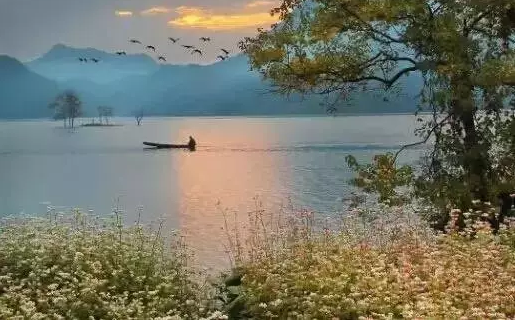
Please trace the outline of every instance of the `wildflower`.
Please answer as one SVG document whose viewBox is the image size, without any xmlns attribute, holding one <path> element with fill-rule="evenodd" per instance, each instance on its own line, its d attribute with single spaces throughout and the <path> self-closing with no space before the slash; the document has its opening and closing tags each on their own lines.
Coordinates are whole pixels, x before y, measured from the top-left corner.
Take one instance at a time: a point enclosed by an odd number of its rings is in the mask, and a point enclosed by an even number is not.
<svg viewBox="0 0 515 320">
<path fill-rule="evenodd" d="M 266 309 L 267 308 L 267 304 L 265 303 L 260 303 L 258 306 L 261 308 Z"/>
<path fill-rule="evenodd" d="M 271 303 L 272 305 L 272 306 L 276 307 L 280 305 L 282 302 L 282 300 L 281 299 L 277 299 L 275 300 Z"/>
<path fill-rule="evenodd" d="M 59 285 L 55 283 L 48 285 L 48 289 L 51 290 L 55 290 L 57 289 Z"/>
<path fill-rule="evenodd" d="M 451 216 L 452 215 L 460 214 L 461 212 L 461 210 L 456 208 L 454 210 L 453 208 L 450 212 Z"/>
</svg>

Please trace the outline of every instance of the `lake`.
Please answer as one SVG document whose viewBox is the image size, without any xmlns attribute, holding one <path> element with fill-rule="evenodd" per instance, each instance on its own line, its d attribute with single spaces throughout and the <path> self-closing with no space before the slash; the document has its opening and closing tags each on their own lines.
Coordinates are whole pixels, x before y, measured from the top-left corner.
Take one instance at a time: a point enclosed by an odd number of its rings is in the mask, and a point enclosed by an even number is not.
<svg viewBox="0 0 515 320">
<path fill-rule="evenodd" d="M 128 223 L 136 220 L 138 208 L 143 207 L 142 219 L 148 223 L 164 217 L 167 227 L 183 231 L 192 248 L 201 256 L 206 267 L 226 263 L 222 242 L 225 238 L 222 231 L 223 221 L 222 209 L 243 214 L 255 209 L 256 196 L 266 208 L 274 209 L 290 203 L 297 209 L 305 208 L 329 215 L 342 210 L 342 198 L 349 192 L 348 180 L 353 176 L 345 164 L 345 155 L 352 154 L 363 160 L 368 160 L 375 154 L 397 149 L 402 144 L 417 141 L 413 134 L 417 119 L 411 115 L 380 115 L 369 116 L 254 118 L 237 117 L 225 118 L 145 118 L 139 128 L 131 118 L 116 118 L 112 121 L 123 126 L 116 127 L 85 127 L 72 130 L 62 128 L 62 122 L 46 121 L 16 121 L 0 122 L 0 212 L 4 215 L 23 213 L 28 214 L 44 214 L 49 204 L 64 210 L 71 207 L 78 207 L 100 214 L 109 214 L 116 204 L 124 210 Z M 143 149 L 142 141 L 186 143 L 190 134 L 197 140 L 197 151 Z M 414 150 L 403 155 L 403 161 L 413 161 L 420 151 Z M 79 124 L 88 120 L 77 120 Z"/>
</svg>

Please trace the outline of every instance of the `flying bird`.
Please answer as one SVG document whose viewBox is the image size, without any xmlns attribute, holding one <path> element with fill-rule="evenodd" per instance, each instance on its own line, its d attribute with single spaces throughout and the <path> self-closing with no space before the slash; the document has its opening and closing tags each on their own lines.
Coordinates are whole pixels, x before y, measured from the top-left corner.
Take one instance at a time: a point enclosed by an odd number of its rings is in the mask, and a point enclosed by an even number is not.
<svg viewBox="0 0 515 320">
<path fill-rule="evenodd" d="M 135 39 L 131 39 L 130 41 L 129 39 L 129 42 L 137 44 L 141 44 L 141 42 L 140 41 Z"/>
<path fill-rule="evenodd" d="M 202 51 L 198 49 L 196 49 L 192 51 L 191 54 L 197 53 L 201 55 L 202 55 Z"/>
<path fill-rule="evenodd" d="M 99 60 L 95 58 L 93 58 L 89 59 L 96 63 L 97 63 L 101 60 Z"/>
<path fill-rule="evenodd" d="M 171 42 L 176 43 L 179 39 L 180 41 L 180 38 L 176 38 L 170 37 L 168 38 Z"/>
<path fill-rule="evenodd" d="M 78 60 L 82 62 L 86 62 L 85 61 L 83 58 L 79 57 Z"/>
<path fill-rule="evenodd" d="M 208 37 L 201 37 L 200 40 L 206 42 L 210 41 L 211 39 Z"/>
<path fill-rule="evenodd" d="M 220 55 L 218 56 L 217 57 L 217 58 L 222 60 L 223 61 L 228 58 L 225 56 Z"/>
<path fill-rule="evenodd" d="M 229 51 L 225 49 L 222 48 L 221 51 L 225 53 L 227 56 L 229 53 Z"/>
<path fill-rule="evenodd" d="M 181 46 L 187 49 L 193 49 L 194 47 L 195 46 L 187 45 L 183 45 Z"/>
<path fill-rule="evenodd" d="M 156 49 L 154 46 L 148 45 L 150 46 L 146 46 L 146 48 L 154 51 L 155 53 Z"/>
<path fill-rule="evenodd" d="M 160 56 L 159 55 L 158 60 L 166 62 L 166 58 L 162 56 Z"/>
<path fill-rule="evenodd" d="M 116 54 L 120 56 L 122 55 L 126 55 L 126 52 L 122 51 L 116 52 Z"/>
</svg>

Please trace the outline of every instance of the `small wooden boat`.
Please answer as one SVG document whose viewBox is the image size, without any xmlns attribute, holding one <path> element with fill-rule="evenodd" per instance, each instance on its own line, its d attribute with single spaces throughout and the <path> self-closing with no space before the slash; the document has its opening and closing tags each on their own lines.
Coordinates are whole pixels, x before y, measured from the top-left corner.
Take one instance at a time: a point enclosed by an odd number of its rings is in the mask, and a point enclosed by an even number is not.
<svg viewBox="0 0 515 320">
<path fill-rule="evenodd" d="M 143 142 L 143 144 L 147 146 L 152 147 L 159 149 L 184 149 L 195 150 L 195 146 L 191 146 L 187 144 L 167 144 L 159 143 L 147 142 Z"/>
</svg>

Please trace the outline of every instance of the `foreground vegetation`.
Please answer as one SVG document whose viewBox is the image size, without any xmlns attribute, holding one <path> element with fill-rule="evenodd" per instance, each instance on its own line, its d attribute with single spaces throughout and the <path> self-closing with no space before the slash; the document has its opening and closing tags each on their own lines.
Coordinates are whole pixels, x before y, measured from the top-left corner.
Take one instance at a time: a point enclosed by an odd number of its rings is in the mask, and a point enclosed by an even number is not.
<svg viewBox="0 0 515 320">
<path fill-rule="evenodd" d="M 228 230 L 232 236 L 229 242 L 236 266 L 234 275 L 224 282 L 207 283 L 205 277 L 188 265 L 188 252 L 177 236 L 164 237 L 161 228 L 150 229 L 139 225 L 123 226 L 118 215 L 108 220 L 90 217 L 77 211 L 67 217 L 23 220 L 4 220 L 0 230 L 0 319 L 317 319 L 448 319 L 506 319 L 515 317 L 515 225 L 510 218 L 495 236 L 485 219 L 497 211 L 488 204 L 476 203 L 470 212 L 452 211 L 446 234 L 434 232 L 420 217 L 433 209 L 413 206 L 364 208 L 355 207 L 336 220 L 317 221 L 312 212 L 304 211 L 293 214 L 276 214 L 272 217 L 259 210 L 250 215 L 248 231 Z M 464 218 L 465 227 L 460 227 L 460 218 Z"/>
<path fill-rule="evenodd" d="M 307 215 L 298 219 L 294 228 L 296 233 L 287 232 L 277 239 L 277 233 L 272 237 L 261 228 L 254 240 L 254 250 L 248 253 L 242 272 L 242 292 L 249 313 L 256 319 L 480 319 L 512 319 L 515 315 L 515 231 L 506 226 L 497 237 L 492 234 L 489 224 L 473 217 L 480 217 L 493 212 L 472 211 L 466 214 L 468 227 L 462 230 L 458 228 L 457 220 L 461 213 L 455 210 L 446 234 L 431 233 L 415 216 L 410 217 L 399 208 L 390 211 L 386 206 L 379 216 L 369 211 L 356 210 L 353 215 L 345 218 L 346 229 L 318 232 L 312 229 L 312 219 Z"/>
<path fill-rule="evenodd" d="M 188 267 L 184 250 L 175 239 L 165 239 L 160 233 L 160 229 L 153 232 L 138 225 L 131 227 L 123 227 L 119 218 L 104 221 L 76 213 L 69 219 L 30 219 L 23 221 L 6 221 L 0 231 L 0 319 L 200 319 L 209 317 L 209 306 L 205 290 L 195 281 L 196 274 Z"/>
</svg>

